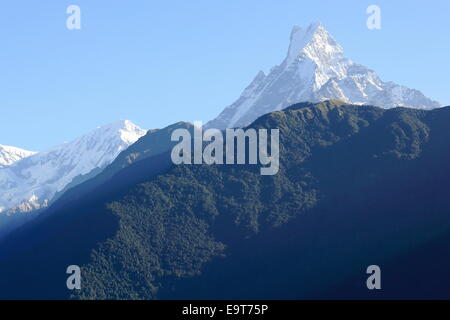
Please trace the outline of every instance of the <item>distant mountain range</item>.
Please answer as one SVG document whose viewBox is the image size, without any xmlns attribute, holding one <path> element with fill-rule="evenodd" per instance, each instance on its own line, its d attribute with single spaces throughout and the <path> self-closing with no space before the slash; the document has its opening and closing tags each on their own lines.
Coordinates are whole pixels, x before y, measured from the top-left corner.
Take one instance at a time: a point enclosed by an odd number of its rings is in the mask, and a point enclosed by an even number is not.
<svg viewBox="0 0 450 320">
<path fill-rule="evenodd" d="M 450 177 L 448 131 L 450 107 L 443 107 L 416 90 L 381 80 L 375 72 L 346 58 L 341 47 L 320 23 L 313 23 L 307 28 L 293 27 L 287 58 L 267 74 L 260 72 L 239 98 L 205 127 L 222 129 L 236 127 L 280 130 L 280 172 L 273 176 L 260 176 L 260 165 L 174 165 L 169 154 L 176 143 L 170 139 L 175 129 L 194 130 L 191 123 L 179 122 L 162 129 L 145 131 L 126 119 L 97 128 L 75 140 L 42 152 L 32 152 L 0 144 L 0 299 L 214 299 L 385 298 L 450 298 L 450 279 L 446 276 L 450 263 L 445 257 L 450 254 L 450 199 L 448 195 Z M 381 264 L 392 284 L 379 293 L 368 292 L 365 287 L 365 268 L 372 264 Z M 66 289 L 66 267 L 73 264 L 82 266 L 82 291 L 71 292 Z"/>
<path fill-rule="evenodd" d="M 18 161 L 22 159 L 32 155 L 36 153 L 32 151 L 29 151 L 15 147 L 10 146 L 0 145 L 0 169 L 9 166 Z"/>
<path fill-rule="evenodd" d="M 383 82 L 374 71 L 362 65 L 353 62 L 344 56 L 343 49 L 320 23 L 316 22 L 305 29 L 295 25 L 291 33 L 289 49 L 285 59 L 279 66 L 273 67 L 268 75 L 260 71 L 249 86 L 244 91 L 236 102 L 223 110 L 218 117 L 208 123 L 206 127 L 223 129 L 233 127 L 239 127 L 250 123 L 263 114 L 282 109 L 295 103 L 308 101 L 317 102 L 333 98 L 355 104 L 366 104 L 378 106 L 384 108 L 391 108 L 401 106 L 422 109 L 432 109 L 440 107 L 439 103 L 424 96 L 420 91 L 412 89 L 390 82 Z"/>
<path fill-rule="evenodd" d="M 330 98 L 336 98 L 356 104 L 370 104 L 389 108 L 400 106 L 424 109 L 438 108 L 440 104 L 425 97 L 419 91 L 410 89 L 391 83 L 383 83 L 373 71 L 346 58 L 341 47 L 320 23 L 313 23 L 306 29 L 296 26 L 292 30 L 288 53 L 281 65 L 274 67 L 267 76 L 261 71 L 236 102 L 226 109 L 215 119 L 205 126 L 223 129 L 248 124 L 263 114 L 284 108 L 296 102 L 305 101 L 319 101 Z M 95 176 L 121 152 L 138 140 L 146 132 L 128 121 L 121 121 L 114 124 L 102 127 L 74 141 L 43 152 L 35 153 L 12 147 L 0 146 L 0 215 L 34 211 L 47 206 L 52 199 L 60 197 L 67 190 Z"/>
<path fill-rule="evenodd" d="M 280 128 L 280 172 L 273 176 L 260 176 L 260 165 L 173 165 L 170 159 L 170 132 L 177 127 L 191 128 L 190 124 L 180 123 L 168 128 L 148 133 L 103 170 L 110 173 L 80 184 L 57 200 L 41 215 L 0 242 L 0 269 L 5 276 L 0 277 L 0 298 L 165 299 L 225 298 L 232 299 L 372 298 L 450 298 L 450 288 L 448 251 L 450 247 L 450 199 L 448 195 L 450 177 L 448 131 L 450 106 L 430 111 L 402 108 L 384 109 L 372 106 L 351 105 L 335 100 L 320 103 L 301 103 L 280 111 L 264 115 L 251 124 L 251 128 Z M 376 292 L 366 289 L 366 267 L 373 264 L 381 265 L 383 275 L 383 289 Z M 66 268 L 74 263 L 82 267 L 82 290 L 74 293 L 66 289 Z M 152 149 L 153 142 L 158 141 L 158 149 Z"/>
<path fill-rule="evenodd" d="M 97 128 L 91 132 L 75 140 L 42 152 L 34 153 L 13 148 L 1 149 L 9 151 L 9 158 L 2 157 L 3 161 L 9 163 L 9 166 L 0 169 L 0 214 L 6 214 L 10 215 L 19 212 L 29 212 L 46 206 L 58 192 L 62 192 L 69 184 L 83 181 L 82 176 L 92 174 L 93 169 L 100 171 L 114 160 L 119 153 L 138 140 L 146 131 L 133 124 L 132 122 L 123 120 L 115 123 Z"/>
</svg>

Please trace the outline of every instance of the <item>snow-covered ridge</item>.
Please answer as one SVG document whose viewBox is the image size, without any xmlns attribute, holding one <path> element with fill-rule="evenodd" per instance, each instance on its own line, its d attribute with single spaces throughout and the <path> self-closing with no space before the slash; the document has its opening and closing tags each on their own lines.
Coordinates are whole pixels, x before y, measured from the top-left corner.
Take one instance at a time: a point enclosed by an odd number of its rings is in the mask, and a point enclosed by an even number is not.
<svg viewBox="0 0 450 320">
<path fill-rule="evenodd" d="M 0 212 L 11 213 L 29 211 L 45 207 L 57 192 L 63 190 L 75 177 L 86 174 L 96 168 L 103 168 L 112 162 L 118 154 L 147 133 L 145 131 L 126 119 L 111 124 L 99 127 L 75 140 L 25 158 L 7 167 L 0 169 Z"/>
<path fill-rule="evenodd" d="M 399 106 L 423 109 L 431 109 L 441 107 L 439 103 L 424 96 L 421 92 L 390 82 L 383 82 L 374 71 L 362 65 L 353 62 L 344 56 L 344 50 L 332 37 L 320 22 L 315 22 L 305 29 L 299 26 L 294 26 L 291 33 L 288 51 L 284 61 L 278 66 L 273 67 L 268 75 L 261 71 L 244 91 L 238 100 L 228 107 L 216 118 L 208 123 L 207 127 L 221 129 L 246 125 L 265 113 L 282 109 L 298 102 L 317 102 L 333 98 L 355 104 L 368 104 L 386 108 L 391 108 Z"/>
<path fill-rule="evenodd" d="M 36 153 L 36 152 L 26 150 L 11 146 L 0 145 L 0 169 L 9 166 L 18 161 L 22 159 L 32 155 Z"/>
</svg>

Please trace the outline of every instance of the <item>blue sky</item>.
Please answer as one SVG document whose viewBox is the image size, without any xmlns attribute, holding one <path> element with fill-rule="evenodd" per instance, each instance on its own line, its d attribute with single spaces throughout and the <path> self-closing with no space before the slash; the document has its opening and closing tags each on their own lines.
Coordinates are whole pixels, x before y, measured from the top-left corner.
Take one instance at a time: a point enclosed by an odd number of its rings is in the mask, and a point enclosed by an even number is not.
<svg viewBox="0 0 450 320">
<path fill-rule="evenodd" d="M 286 53 L 291 28 L 295 24 L 306 26 L 313 21 L 320 21 L 343 47 L 348 57 L 375 70 L 384 81 L 394 81 L 420 90 L 428 96 L 450 106 L 450 47 L 449 0 L 412 1 L 350 0 L 335 1 L 245 0 L 148 1 L 78 0 L 2 0 L 0 4 L 0 143 L 35 150 L 41 150 L 70 140 L 98 126 L 120 119 L 128 119 L 146 129 L 162 127 L 177 121 L 210 120 L 237 98 L 259 70 L 267 71 L 273 66 L 281 62 Z M 368 30 L 366 26 L 366 8 L 372 4 L 380 5 L 382 16 L 382 30 Z M 81 7 L 81 30 L 67 30 L 66 25 L 66 9 L 71 3 Z"/>
</svg>

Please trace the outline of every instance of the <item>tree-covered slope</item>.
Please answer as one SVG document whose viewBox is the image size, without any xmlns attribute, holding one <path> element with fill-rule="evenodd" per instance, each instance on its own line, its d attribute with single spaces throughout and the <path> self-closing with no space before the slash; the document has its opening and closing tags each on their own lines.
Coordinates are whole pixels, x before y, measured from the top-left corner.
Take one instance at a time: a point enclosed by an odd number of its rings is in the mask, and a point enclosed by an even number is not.
<svg viewBox="0 0 450 320">
<path fill-rule="evenodd" d="M 428 272 L 432 265 L 446 261 L 422 262 L 420 270 L 411 265 L 391 281 L 399 283 L 415 274 L 419 289 L 384 284 L 382 292 L 364 291 L 367 265 L 378 264 L 391 270 L 398 268 L 397 259 L 421 260 L 422 256 L 418 248 L 445 238 L 450 230 L 450 182 L 448 123 L 450 119 L 450 108 L 425 111 L 400 108 L 388 110 L 367 106 L 351 106 L 333 100 L 318 104 L 301 104 L 262 116 L 249 127 L 255 128 L 280 129 L 280 170 L 275 176 L 261 176 L 259 165 L 171 165 L 169 152 L 144 159 L 124 168 L 88 194 L 50 210 L 39 222 L 21 229 L 0 245 L 1 297 L 106 299 L 205 298 L 245 298 L 400 297 L 404 294 L 420 297 L 427 282 L 442 275 Z M 75 293 L 67 290 L 65 268 L 73 263 L 82 266 L 82 290 Z M 449 290 L 440 292 L 441 296 L 450 297 Z"/>
</svg>

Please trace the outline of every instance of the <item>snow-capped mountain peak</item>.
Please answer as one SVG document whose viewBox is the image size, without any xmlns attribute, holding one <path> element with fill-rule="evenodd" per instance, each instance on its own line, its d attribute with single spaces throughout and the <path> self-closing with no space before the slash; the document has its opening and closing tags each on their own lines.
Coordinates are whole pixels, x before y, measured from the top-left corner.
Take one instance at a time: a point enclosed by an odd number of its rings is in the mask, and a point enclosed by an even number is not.
<svg viewBox="0 0 450 320">
<path fill-rule="evenodd" d="M 272 68 L 267 76 L 261 71 L 243 92 L 238 100 L 228 107 L 216 118 L 208 123 L 207 127 L 221 129 L 246 125 L 265 113 L 282 109 L 292 104 L 304 101 L 317 102 L 333 98 L 355 104 L 369 104 L 387 108 L 391 108 L 399 106 L 424 109 L 432 109 L 442 106 L 438 103 L 426 97 L 419 91 L 398 85 L 392 82 L 383 82 L 374 71 L 362 65 L 353 62 L 345 57 L 343 48 L 336 41 L 320 22 L 314 22 L 305 29 L 299 26 L 294 26 L 291 33 L 287 55 L 281 64 Z"/>
<path fill-rule="evenodd" d="M 289 66 L 294 60 L 299 59 L 308 58 L 313 60 L 318 64 L 330 64 L 334 60 L 343 58 L 343 48 L 337 43 L 323 26 L 320 22 L 312 23 L 306 30 L 299 26 L 294 26 L 291 33 L 289 47 L 285 63 Z"/>
<path fill-rule="evenodd" d="M 284 69 L 291 68 L 296 68 L 305 75 L 311 70 L 304 70 L 310 66 L 309 62 L 313 62 L 314 71 L 312 75 L 313 89 L 317 90 L 321 87 L 331 78 L 336 77 L 340 79 L 344 78 L 346 74 L 345 70 L 351 62 L 345 58 L 343 49 L 331 36 L 321 23 L 315 22 L 310 25 L 307 29 L 303 29 L 299 26 L 295 26 L 291 33 L 290 43 L 287 56 L 281 67 Z"/>
<path fill-rule="evenodd" d="M 120 134 L 122 141 L 131 144 L 138 140 L 145 132 L 143 134 L 143 130 L 139 127 L 130 121 L 128 120 L 122 120 L 120 121 L 119 122 L 120 130 Z"/>
<path fill-rule="evenodd" d="M 0 145 L 0 168 L 6 167 L 11 165 L 16 162 L 22 159 L 32 155 L 36 153 L 36 152 L 26 150 L 11 146 Z"/>
<path fill-rule="evenodd" d="M 81 175 L 85 175 L 97 168 L 103 168 L 112 162 L 118 154 L 146 134 L 146 130 L 140 128 L 128 120 L 123 120 L 99 127 L 76 139 L 45 151 L 40 152 L 23 159 L 8 167 L 0 169 L 0 211 L 11 212 L 23 211 L 28 208 L 35 209 L 46 205 L 56 193 L 62 190 L 75 178 Z"/>
</svg>

